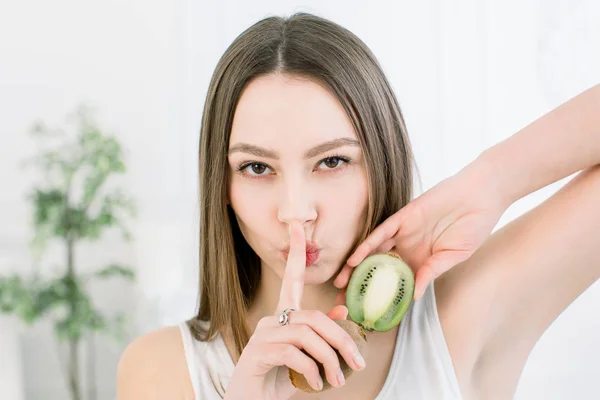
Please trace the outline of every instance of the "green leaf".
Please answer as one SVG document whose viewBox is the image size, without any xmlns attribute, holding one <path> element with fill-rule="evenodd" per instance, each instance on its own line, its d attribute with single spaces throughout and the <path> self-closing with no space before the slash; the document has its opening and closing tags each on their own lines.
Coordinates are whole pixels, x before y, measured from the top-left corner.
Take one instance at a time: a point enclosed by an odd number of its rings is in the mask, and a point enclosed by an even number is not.
<svg viewBox="0 0 600 400">
<path fill-rule="evenodd" d="M 112 277 L 119 276 L 131 281 L 135 280 L 135 271 L 128 267 L 116 264 L 112 264 L 96 272 L 94 275 L 101 278 L 108 278 Z"/>
<path fill-rule="evenodd" d="M 30 197 L 33 201 L 35 210 L 34 215 L 34 222 L 36 226 L 48 224 L 56 225 L 61 223 L 61 221 L 64 217 L 64 213 L 66 204 L 66 194 L 58 189 L 52 189 L 44 190 L 36 188 Z"/>
<path fill-rule="evenodd" d="M 28 295 L 27 291 L 23 284 L 21 277 L 17 275 L 9 277 L 0 277 L 0 312 L 11 314 L 17 312 L 19 306 L 25 299 Z"/>
<path fill-rule="evenodd" d="M 64 303 L 64 294 L 61 294 L 59 289 L 60 281 L 51 281 L 47 283 L 41 283 L 35 279 L 27 281 L 16 275 L 8 278 L 0 278 L 0 308 L 3 312 L 14 314 L 22 319 L 25 323 L 32 323 L 38 320 L 53 308 Z"/>
<path fill-rule="evenodd" d="M 94 171 L 85 178 L 84 187 L 84 199 L 83 197 L 84 204 L 88 205 L 92 202 L 96 195 L 99 189 L 107 179 L 108 173 L 101 171 Z"/>
<path fill-rule="evenodd" d="M 64 280 L 68 287 L 68 312 L 66 316 L 55 323 L 55 332 L 59 340 L 79 340 L 84 335 L 86 331 L 93 330 L 94 327 L 101 326 L 102 318 L 101 314 L 95 309 L 89 296 L 80 284 L 78 279 L 66 275 Z"/>
<path fill-rule="evenodd" d="M 135 216 L 135 208 L 131 199 L 127 198 L 121 191 L 116 191 L 104 196 L 101 200 L 100 210 L 93 216 L 86 217 L 77 233 L 79 237 L 93 240 L 99 238 L 104 229 L 112 227 L 120 227 L 124 230 L 121 216 Z"/>
</svg>

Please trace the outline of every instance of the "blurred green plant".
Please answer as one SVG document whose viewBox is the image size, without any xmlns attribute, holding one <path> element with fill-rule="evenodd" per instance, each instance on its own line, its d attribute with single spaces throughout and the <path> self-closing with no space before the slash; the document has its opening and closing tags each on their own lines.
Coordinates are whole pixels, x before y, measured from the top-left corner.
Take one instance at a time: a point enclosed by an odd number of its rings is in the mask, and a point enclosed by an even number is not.
<svg viewBox="0 0 600 400">
<path fill-rule="evenodd" d="M 104 266 L 91 273 L 78 273 L 74 256 L 76 244 L 83 241 L 97 241 L 108 228 L 119 228 L 126 240 L 131 240 L 131 235 L 125 225 L 125 220 L 136 215 L 134 203 L 120 189 L 104 190 L 107 182 L 111 176 L 126 173 L 121 146 L 115 137 L 104 134 L 93 120 L 89 108 L 81 106 L 67 118 L 77 123 L 76 136 L 74 140 L 61 129 L 52 129 L 40 122 L 35 123 L 30 132 L 37 141 L 60 139 L 60 145 L 52 148 L 40 150 L 38 154 L 25 162 L 24 167 L 35 166 L 45 177 L 31 192 L 27 198 L 33 203 L 33 217 L 34 237 L 31 244 L 34 260 L 40 260 L 51 241 L 65 248 L 64 263 L 59 269 L 58 276 L 49 277 L 37 268 L 27 277 L 17 274 L 9 276 L 0 276 L 0 312 L 15 315 L 30 325 L 48 316 L 53 319 L 55 337 L 58 343 L 67 343 L 66 375 L 72 400 L 82 400 L 82 394 L 79 376 L 79 351 L 81 342 L 86 335 L 97 333 L 108 334 L 117 340 L 124 340 L 126 319 L 122 313 L 111 316 L 103 314 L 94 304 L 87 288 L 89 281 L 119 278 L 134 281 L 136 276 L 131 268 L 117 263 Z"/>
</svg>

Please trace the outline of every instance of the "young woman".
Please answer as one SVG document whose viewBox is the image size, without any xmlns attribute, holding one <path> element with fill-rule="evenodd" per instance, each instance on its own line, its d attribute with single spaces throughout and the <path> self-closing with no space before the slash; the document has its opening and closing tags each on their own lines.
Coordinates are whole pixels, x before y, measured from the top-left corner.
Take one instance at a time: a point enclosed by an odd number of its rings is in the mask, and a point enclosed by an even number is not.
<svg viewBox="0 0 600 400">
<path fill-rule="evenodd" d="M 206 101 L 200 137 L 200 286 L 199 313 L 189 321 L 143 335 L 128 346 L 119 364 L 118 399 L 246 399 L 269 400 L 298 399 L 511 399 L 532 347 L 555 318 L 600 276 L 600 134 L 600 85 L 591 88 L 486 151 L 463 169 L 413 200 L 413 156 L 401 111 L 388 82 L 371 51 L 352 33 L 325 19 L 302 13 L 288 18 L 265 18 L 241 34 L 226 51 L 214 72 Z M 334 320 L 348 318 L 343 295 L 354 267 L 370 254 L 390 251 L 401 255 L 416 273 L 415 298 L 401 324 L 388 332 L 369 332 L 364 356 Z M 581 172 L 547 201 L 493 233 L 493 229 L 506 209 L 523 196 L 577 172 Z M 323 387 L 316 364 L 303 350 L 324 365 L 326 379 L 334 388 L 314 395 L 297 390 L 289 381 L 288 367 L 302 373 L 313 388 Z M 345 382 L 334 348 L 356 372 Z"/>
</svg>

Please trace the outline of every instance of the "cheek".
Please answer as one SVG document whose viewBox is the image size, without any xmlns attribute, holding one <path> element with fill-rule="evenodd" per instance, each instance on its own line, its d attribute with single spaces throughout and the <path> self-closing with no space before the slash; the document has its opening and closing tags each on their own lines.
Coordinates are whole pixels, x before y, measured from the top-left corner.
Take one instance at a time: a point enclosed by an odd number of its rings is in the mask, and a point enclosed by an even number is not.
<svg viewBox="0 0 600 400">
<path fill-rule="evenodd" d="M 260 185 L 253 185 L 250 183 L 243 182 L 238 179 L 233 178 L 229 189 L 231 206 L 240 222 L 240 228 L 247 231 L 249 229 L 254 230 L 262 226 L 269 216 L 269 213 L 272 208 L 272 204 L 269 204 L 268 199 L 274 198 L 263 190 L 265 189 L 258 190 Z"/>
<path fill-rule="evenodd" d="M 329 193 L 327 198 L 330 199 L 329 203 L 335 203 L 336 208 L 338 208 L 340 213 L 346 214 L 349 221 L 354 221 L 366 205 L 368 200 L 368 188 L 366 174 L 363 169 L 358 169 L 355 173 L 349 174 L 331 182 L 324 186 L 324 190 Z"/>
<path fill-rule="evenodd" d="M 339 247 L 346 247 L 360 235 L 365 224 L 366 213 L 368 204 L 368 187 L 366 174 L 361 171 L 331 182 L 327 185 L 323 185 L 322 192 L 326 195 L 319 201 L 323 206 L 321 213 L 324 220 L 328 220 L 328 225 L 327 230 L 331 232 L 336 231 L 335 235 L 332 235 L 332 239 Z"/>
</svg>

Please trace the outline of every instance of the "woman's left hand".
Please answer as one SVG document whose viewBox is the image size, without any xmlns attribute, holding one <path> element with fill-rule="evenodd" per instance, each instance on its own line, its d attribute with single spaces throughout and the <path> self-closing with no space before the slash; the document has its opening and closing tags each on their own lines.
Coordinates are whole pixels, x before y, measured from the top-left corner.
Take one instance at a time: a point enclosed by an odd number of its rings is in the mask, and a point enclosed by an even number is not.
<svg viewBox="0 0 600 400">
<path fill-rule="evenodd" d="M 488 237 L 510 203 L 503 198 L 499 189 L 494 187 L 495 180 L 485 173 L 486 168 L 480 165 L 470 165 L 458 173 L 442 181 L 415 199 L 384 221 L 358 246 L 334 281 L 334 285 L 341 289 L 346 288 L 353 270 L 363 259 L 372 254 L 391 251 L 400 255 L 415 272 L 415 300 L 420 298 L 430 282 L 454 266 L 469 258 Z M 344 304 L 345 291 L 341 290 L 336 303 Z"/>
</svg>

